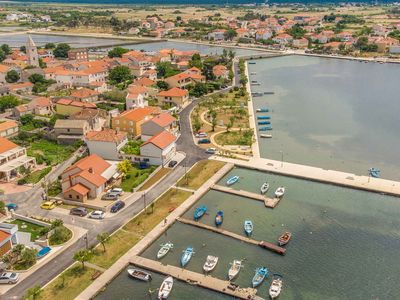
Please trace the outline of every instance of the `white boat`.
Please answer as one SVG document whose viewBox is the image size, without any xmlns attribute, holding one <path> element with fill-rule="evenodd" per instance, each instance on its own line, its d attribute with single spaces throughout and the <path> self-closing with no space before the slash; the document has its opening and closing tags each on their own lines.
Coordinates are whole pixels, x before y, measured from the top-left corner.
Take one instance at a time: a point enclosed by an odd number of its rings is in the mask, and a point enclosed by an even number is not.
<svg viewBox="0 0 400 300">
<path fill-rule="evenodd" d="M 260 137 L 263 138 L 272 138 L 272 135 L 270 134 L 260 134 Z"/>
<path fill-rule="evenodd" d="M 162 244 L 160 249 L 157 254 L 157 259 L 160 259 L 166 255 L 173 247 L 173 243 L 169 242 L 168 242 L 164 244 Z"/>
<path fill-rule="evenodd" d="M 279 187 L 278 188 L 275 192 L 275 196 L 278 198 L 284 197 L 283 196 L 285 192 L 285 187 L 281 187 L 283 186 Z"/>
<path fill-rule="evenodd" d="M 208 255 L 205 264 L 203 266 L 203 270 L 206 272 L 211 272 L 216 266 L 218 262 L 218 257 L 210 255 Z"/>
<path fill-rule="evenodd" d="M 170 276 L 164 280 L 159 289 L 158 295 L 158 299 L 167 299 L 171 292 L 173 285 L 173 278 Z"/>
<path fill-rule="evenodd" d="M 281 276 L 275 275 L 274 276 L 273 280 L 269 289 L 269 294 L 271 298 L 271 299 L 275 299 L 280 295 L 282 287 L 282 281 Z"/>
<path fill-rule="evenodd" d="M 136 279 L 138 279 L 144 281 L 150 281 L 152 278 L 150 273 L 141 270 L 135 269 L 128 269 L 127 271 L 130 276 Z"/>
<path fill-rule="evenodd" d="M 242 266 L 242 264 L 241 260 L 234 260 L 232 264 L 231 262 L 231 266 L 228 272 L 228 276 L 229 280 L 233 280 L 238 274 L 239 273 Z"/>
<path fill-rule="evenodd" d="M 266 183 L 263 183 L 260 189 L 261 193 L 261 194 L 265 194 L 268 190 L 269 188 L 269 184 L 268 182 L 264 182 Z"/>
</svg>

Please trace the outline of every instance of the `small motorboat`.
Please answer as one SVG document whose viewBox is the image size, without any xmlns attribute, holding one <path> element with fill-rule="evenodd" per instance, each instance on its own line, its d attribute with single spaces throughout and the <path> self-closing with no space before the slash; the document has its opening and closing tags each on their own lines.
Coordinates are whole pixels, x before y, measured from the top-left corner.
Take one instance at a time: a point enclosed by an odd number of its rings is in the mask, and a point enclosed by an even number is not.
<svg viewBox="0 0 400 300">
<path fill-rule="evenodd" d="M 139 280 L 148 282 L 149 281 L 152 279 L 151 274 L 147 272 L 140 270 L 136 269 L 132 268 L 134 269 L 128 269 L 127 271 L 128 273 L 131 277 Z"/>
<path fill-rule="evenodd" d="M 272 123 L 269 121 L 260 121 L 259 120 L 258 125 L 268 125 Z"/>
<path fill-rule="evenodd" d="M 223 222 L 224 215 L 222 211 L 219 210 L 216 215 L 215 218 L 215 222 L 216 226 L 220 226 Z"/>
<path fill-rule="evenodd" d="M 285 192 L 285 187 L 281 187 L 283 186 L 280 187 L 279 186 L 275 192 L 275 196 L 278 198 L 284 197 L 283 196 Z"/>
<path fill-rule="evenodd" d="M 378 178 L 380 177 L 380 170 L 376 168 L 371 168 L 367 171 L 369 171 L 369 174 L 371 177 Z"/>
<path fill-rule="evenodd" d="M 163 244 L 159 250 L 157 254 L 157 259 L 160 259 L 164 257 L 173 247 L 173 243 L 169 242 L 168 242 L 164 244 Z"/>
<path fill-rule="evenodd" d="M 254 72 L 251 72 L 250 75 L 256 75 L 258 73 Z"/>
<path fill-rule="evenodd" d="M 270 134 L 260 134 L 260 137 L 263 138 L 272 138 L 272 135 Z"/>
<path fill-rule="evenodd" d="M 237 175 L 231 177 L 227 180 L 226 184 L 229 186 L 234 184 L 239 181 L 239 176 L 235 176 Z"/>
<path fill-rule="evenodd" d="M 271 118 L 270 116 L 257 116 L 257 119 L 260 120 L 267 120 Z"/>
<path fill-rule="evenodd" d="M 196 220 L 196 221 L 200 219 L 206 212 L 207 211 L 207 207 L 204 205 L 199 206 L 201 207 L 196 208 L 196 209 L 194 213 L 194 220 Z"/>
<path fill-rule="evenodd" d="M 287 232 L 283 233 L 278 239 L 278 242 L 279 246 L 282 246 L 287 244 L 290 240 L 292 236 L 293 235 L 289 232 Z"/>
<path fill-rule="evenodd" d="M 272 130 L 272 126 L 267 126 L 263 127 L 259 127 L 259 131 L 265 131 Z"/>
<path fill-rule="evenodd" d="M 271 298 L 271 299 L 275 299 L 280 295 L 282 288 L 282 284 L 283 284 L 282 280 L 282 276 L 278 274 L 274 274 L 273 277 L 273 279 L 271 285 L 269 289 L 269 294 Z"/>
<path fill-rule="evenodd" d="M 249 64 L 256 64 L 256 62 L 254 62 L 250 61 L 250 62 L 247 63 Z"/>
<path fill-rule="evenodd" d="M 255 274 L 252 280 L 252 284 L 253 288 L 257 287 L 258 286 L 263 282 L 266 277 L 268 277 L 268 269 L 265 267 L 260 267 L 255 270 Z"/>
<path fill-rule="evenodd" d="M 268 182 L 264 182 L 261 187 L 260 190 L 261 194 L 265 194 L 268 190 L 269 188 L 269 184 Z"/>
<path fill-rule="evenodd" d="M 252 97 L 259 97 L 263 96 L 263 93 L 257 92 L 253 92 L 251 93 Z"/>
<path fill-rule="evenodd" d="M 37 259 L 39 259 L 45 256 L 52 250 L 51 248 L 47 246 L 48 247 L 44 247 L 40 250 L 38 252 L 36 255 Z"/>
<path fill-rule="evenodd" d="M 159 289 L 158 295 L 158 299 L 167 299 L 171 292 L 173 285 L 173 278 L 170 276 L 163 281 Z"/>
<path fill-rule="evenodd" d="M 232 264 L 231 262 L 231 266 L 228 272 L 228 276 L 229 280 L 233 280 L 239 273 L 242 266 L 242 261 L 240 260 L 234 260 Z"/>
<path fill-rule="evenodd" d="M 251 83 L 257 83 L 259 81 L 255 80 L 252 80 Z"/>
<path fill-rule="evenodd" d="M 218 257 L 210 255 L 208 255 L 206 261 L 203 266 L 203 270 L 206 272 L 211 272 L 216 266 L 218 262 Z"/>
<path fill-rule="evenodd" d="M 251 83 L 252 86 L 259 86 L 262 84 L 257 82 L 255 83 Z"/>
<path fill-rule="evenodd" d="M 247 236 L 250 236 L 252 234 L 253 230 L 253 224 L 251 220 L 245 220 L 244 223 L 244 230 Z"/>
<path fill-rule="evenodd" d="M 267 108 L 260 108 L 256 109 L 256 112 L 269 112 L 269 109 Z"/>
<path fill-rule="evenodd" d="M 181 261 L 181 266 L 184 267 L 187 265 L 191 258 L 194 253 L 193 251 L 193 247 L 187 247 L 183 252 L 181 258 L 180 263 Z"/>
<path fill-rule="evenodd" d="M 272 91 L 267 91 L 263 93 L 266 95 L 270 94 L 274 94 L 274 92 Z"/>
</svg>

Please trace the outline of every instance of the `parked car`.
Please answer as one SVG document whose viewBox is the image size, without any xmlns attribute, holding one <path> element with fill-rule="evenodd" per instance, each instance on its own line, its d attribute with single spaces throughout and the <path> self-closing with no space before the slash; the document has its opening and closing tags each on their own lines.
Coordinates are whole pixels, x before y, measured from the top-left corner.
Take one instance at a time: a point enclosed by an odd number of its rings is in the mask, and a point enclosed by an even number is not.
<svg viewBox="0 0 400 300">
<path fill-rule="evenodd" d="M 218 151 L 217 150 L 216 148 L 207 148 L 206 151 L 206 153 L 210 154 L 214 154 Z"/>
<path fill-rule="evenodd" d="M 109 192 L 106 193 L 111 193 L 115 194 L 114 193 L 119 195 L 119 196 L 123 194 L 123 192 L 122 188 L 113 188 L 107 191 Z"/>
<path fill-rule="evenodd" d="M 17 282 L 18 282 L 19 278 L 19 274 L 12 272 L 3 272 L 5 273 L 1 273 L 0 278 L 0 283 L 3 284 L 13 284 Z"/>
<path fill-rule="evenodd" d="M 105 195 L 103 195 L 101 199 L 104 200 L 118 200 L 119 194 L 120 193 L 111 192 L 106 193 Z"/>
<path fill-rule="evenodd" d="M 206 138 L 202 138 L 204 139 L 200 139 L 198 142 L 198 144 L 210 144 L 211 143 L 210 139 Z"/>
<path fill-rule="evenodd" d="M 125 202 L 121 201 L 116 201 L 118 202 L 115 202 L 111 208 L 111 213 L 115 213 L 122 209 L 125 205 Z"/>
<path fill-rule="evenodd" d="M 87 209 L 84 207 L 75 207 L 70 210 L 70 214 L 73 215 L 77 215 L 83 217 L 87 215 L 88 213 Z"/>
<path fill-rule="evenodd" d="M 97 210 L 96 211 L 92 211 L 89 215 L 89 218 L 96 219 L 104 219 L 105 215 L 105 212 Z"/>
<path fill-rule="evenodd" d="M 40 207 L 43 209 L 50 210 L 54 209 L 56 205 L 55 204 L 54 202 L 50 201 L 46 201 L 42 203 Z"/>
<path fill-rule="evenodd" d="M 168 165 L 168 167 L 172 168 L 177 165 L 177 161 L 173 160 L 171 160 Z"/>
<path fill-rule="evenodd" d="M 200 132 L 195 135 L 197 139 L 198 138 L 203 138 L 207 137 L 207 133 L 203 132 Z"/>
<path fill-rule="evenodd" d="M 6 209 L 7 207 L 8 211 L 14 210 L 15 211 L 18 207 L 18 205 L 14 203 L 8 203 L 10 204 L 6 204 Z"/>
</svg>

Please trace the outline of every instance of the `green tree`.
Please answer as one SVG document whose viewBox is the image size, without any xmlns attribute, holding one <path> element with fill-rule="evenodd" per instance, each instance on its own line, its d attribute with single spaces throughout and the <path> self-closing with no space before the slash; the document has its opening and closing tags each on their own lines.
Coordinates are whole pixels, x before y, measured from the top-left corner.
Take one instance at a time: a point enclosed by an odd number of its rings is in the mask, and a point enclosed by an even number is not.
<svg viewBox="0 0 400 300">
<path fill-rule="evenodd" d="M 109 79 L 112 84 L 117 84 L 125 82 L 133 79 L 133 75 L 131 73 L 130 69 L 126 66 L 117 66 L 112 69 L 109 74 Z"/>
<path fill-rule="evenodd" d="M 200 54 L 198 53 L 194 53 L 190 61 L 189 62 L 189 67 L 195 67 L 201 70 L 202 70 L 203 66 L 203 65 Z"/>
<path fill-rule="evenodd" d="M 4 112 L 6 109 L 13 108 L 18 105 L 20 104 L 20 102 L 17 97 L 16 97 L 12 95 L 8 95 L 6 96 L 0 97 L 0 112 Z"/>
<path fill-rule="evenodd" d="M 47 64 L 44 62 L 42 58 L 39 58 L 38 63 L 39 61 L 39 67 L 43 69 L 47 67 Z"/>
<path fill-rule="evenodd" d="M 46 81 L 45 77 L 44 76 L 40 74 L 35 73 L 31 75 L 28 78 L 29 81 L 34 84 L 39 83 L 45 83 Z"/>
<path fill-rule="evenodd" d="M 299 39 L 303 37 L 307 32 L 304 28 L 297 24 L 287 30 L 287 33 L 293 37 L 295 39 Z"/>
<path fill-rule="evenodd" d="M 106 252 L 105 242 L 106 243 L 110 238 L 110 234 L 108 232 L 104 232 L 99 234 L 98 233 L 97 238 L 96 236 L 98 242 L 102 244 L 104 252 Z"/>
<path fill-rule="evenodd" d="M 168 90 L 169 88 L 169 86 L 167 82 L 161 80 L 156 82 L 157 87 L 161 90 Z"/>
<path fill-rule="evenodd" d="M 35 300 L 40 299 L 40 295 L 42 292 L 41 286 L 40 285 L 36 285 L 31 288 L 29 288 L 23 298 L 25 300 Z"/>
<path fill-rule="evenodd" d="M 5 205 L 4 201 L 0 201 L 0 213 L 5 214 Z"/>
<path fill-rule="evenodd" d="M 48 49 L 47 50 L 56 48 L 56 45 L 53 43 L 46 43 L 44 47 L 46 48 L 44 49 Z"/>
<path fill-rule="evenodd" d="M 21 52 L 26 53 L 26 46 L 21 46 L 19 49 Z"/>
<path fill-rule="evenodd" d="M 17 82 L 20 78 L 20 77 L 17 71 L 13 70 L 9 70 L 11 71 L 8 71 L 5 77 L 5 80 L 9 83 L 13 83 Z"/>
<path fill-rule="evenodd" d="M 233 117 L 232 115 L 229 119 L 229 121 L 226 126 L 226 131 L 229 132 L 229 131 L 233 126 L 235 119 L 234 115 Z"/>
<path fill-rule="evenodd" d="M 237 32 L 233 29 L 229 29 L 225 31 L 224 36 L 226 40 L 231 40 L 237 36 Z"/>
<path fill-rule="evenodd" d="M 26 248 L 22 251 L 21 255 L 20 262 L 24 264 L 26 266 L 31 266 L 35 264 L 37 259 L 37 250 L 32 248 Z"/>
<path fill-rule="evenodd" d="M 108 57 L 111 58 L 118 57 L 122 57 L 123 54 L 129 52 L 129 50 L 125 48 L 120 47 L 116 47 L 114 48 L 108 52 Z"/>
<path fill-rule="evenodd" d="M 6 55 L 12 54 L 12 50 L 8 44 L 3 44 L 2 43 L 1 48 L 4 52 L 5 56 Z"/>
<path fill-rule="evenodd" d="M 82 269 L 86 268 L 85 267 L 85 262 L 86 262 L 92 257 L 92 253 L 88 250 L 86 249 L 82 249 L 75 252 L 75 253 L 73 257 L 74 260 L 80 262 L 82 265 Z"/>
<path fill-rule="evenodd" d="M 61 43 L 57 45 L 53 52 L 53 53 L 56 58 L 67 58 L 68 56 L 68 52 L 71 48 L 68 44 L 64 43 Z"/>
<path fill-rule="evenodd" d="M 55 228 L 63 226 L 63 220 L 61 219 L 55 219 L 51 224 L 51 229 L 55 229 Z"/>
<path fill-rule="evenodd" d="M 126 159 L 117 164 L 117 168 L 118 172 L 124 175 L 122 176 L 125 177 L 129 172 L 132 166 L 130 161 Z"/>
<path fill-rule="evenodd" d="M 215 110 L 211 110 L 210 113 L 211 118 L 212 130 L 214 133 L 215 129 L 215 128 L 217 124 L 217 112 Z"/>
<path fill-rule="evenodd" d="M 173 68 L 172 64 L 169 62 L 158 62 L 156 65 L 157 76 L 160 78 L 169 77 L 177 74 L 181 72 L 180 71 Z"/>
<path fill-rule="evenodd" d="M 193 126 L 194 131 L 197 132 L 201 129 L 202 126 L 199 115 L 197 113 L 194 117 Z"/>
<path fill-rule="evenodd" d="M 194 87 L 190 90 L 190 94 L 195 97 L 200 97 L 204 95 L 208 92 L 207 85 L 205 83 L 197 82 Z"/>
<path fill-rule="evenodd" d="M 2 49 L 0 47 L 0 61 L 1 63 L 4 59 L 5 61 L 6 55 Z"/>
</svg>

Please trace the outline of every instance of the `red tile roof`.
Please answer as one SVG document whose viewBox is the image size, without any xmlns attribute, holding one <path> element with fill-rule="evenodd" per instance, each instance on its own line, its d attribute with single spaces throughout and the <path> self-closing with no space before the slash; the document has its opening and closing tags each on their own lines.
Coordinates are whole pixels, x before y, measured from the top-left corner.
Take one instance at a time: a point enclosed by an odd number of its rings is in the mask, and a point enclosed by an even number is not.
<svg viewBox="0 0 400 300">
<path fill-rule="evenodd" d="M 171 124 L 176 121 L 176 119 L 168 113 L 161 113 L 160 115 L 156 116 L 150 120 L 148 121 L 151 121 L 157 124 L 162 127 L 165 127 Z"/>
<path fill-rule="evenodd" d="M 1 243 L 5 241 L 10 239 L 11 236 L 12 235 L 1 230 L 0 231 L 0 243 Z"/>
<path fill-rule="evenodd" d="M 86 134 L 86 140 L 93 141 L 114 142 L 119 143 L 125 139 L 128 133 L 119 131 L 118 133 L 117 131 L 110 129 L 104 129 L 101 131 L 91 131 Z"/>
<path fill-rule="evenodd" d="M 79 183 L 67 189 L 64 193 L 66 193 L 72 190 L 81 195 L 84 196 L 88 194 L 90 190 L 82 184 Z"/>
<path fill-rule="evenodd" d="M 153 107 L 149 106 L 142 108 L 138 108 L 131 110 L 125 111 L 115 118 L 117 119 L 121 119 L 119 118 L 135 121 L 135 122 L 140 121 L 144 119 L 148 116 L 159 113 L 160 109 L 159 107 Z"/>
<path fill-rule="evenodd" d="M 158 96 L 167 97 L 184 97 L 188 95 L 188 91 L 186 90 L 181 89 L 177 87 L 175 87 L 166 91 L 162 91 L 158 93 Z"/>
<path fill-rule="evenodd" d="M 11 120 L 7 120 L 3 122 L 1 120 L 0 123 L 0 132 L 3 131 L 13 128 L 18 127 L 18 125 L 16 121 Z"/>
<path fill-rule="evenodd" d="M 19 147 L 19 146 L 14 143 L 3 137 L 0 137 L 0 154 L 1 154 L 12 149 Z"/>
<path fill-rule="evenodd" d="M 92 168 L 95 173 L 100 174 L 102 173 L 111 166 L 111 165 L 99 156 L 97 154 L 93 154 L 91 155 L 86 157 L 82 159 L 77 162 L 72 166 L 67 169 L 68 170 L 74 168 L 72 167 L 77 167 L 82 170 L 86 170 Z"/>
<path fill-rule="evenodd" d="M 176 138 L 175 136 L 167 131 L 165 131 L 165 130 L 160 133 L 154 136 L 140 146 L 142 147 L 150 143 L 161 149 L 165 149 L 166 148 L 174 142 L 175 142 Z"/>
</svg>

